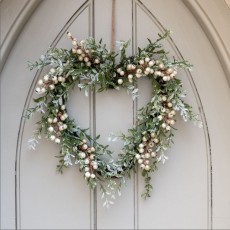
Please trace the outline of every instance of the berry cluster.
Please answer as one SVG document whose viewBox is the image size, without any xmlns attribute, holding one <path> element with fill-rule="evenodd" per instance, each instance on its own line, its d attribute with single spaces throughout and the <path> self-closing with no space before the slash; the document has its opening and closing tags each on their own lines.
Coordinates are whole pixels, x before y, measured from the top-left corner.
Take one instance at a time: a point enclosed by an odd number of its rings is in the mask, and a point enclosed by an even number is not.
<svg viewBox="0 0 230 230">
<path fill-rule="evenodd" d="M 157 138 L 155 133 L 147 133 L 145 130 L 142 134 L 142 142 L 139 144 L 138 148 L 138 152 L 140 152 L 135 156 L 141 169 L 148 171 L 150 170 L 150 159 L 151 157 L 154 158 L 158 155 L 157 154 L 154 150 L 159 142 L 158 138 Z"/>
<path fill-rule="evenodd" d="M 164 95 L 161 97 L 162 103 L 163 108 L 161 110 L 161 114 L 157 117 L 158 119 L 161 123 L 161 127 L 167 131 L 169 131 L 174 124 L 175 126 L 175 122 L 176 122 L 173 118 L 176 114 L 175 110 L 173 110 L 173 104 L 169 101 L 165 95 Z"/>
<path fill-rule="evenodd" d="M 83 40 L 82 39 L 79 43 L 76 38 L 72 37 L 71 33 L 69 32 L 67 32 L 67 36 L 72 42 L 73 47 L 72 49 L 72 53 L 78 55 L 78 61 L 82 62 L 86 64 L 86 66 L 90 67 L 93 64 L 99 64 L 100 62 L 100 61 L 99 57 L 95 57 L 92 55 L 94 51 L 93 50 L 85 49 L 84 45 L 85 41 Z"/>
<path fill-rule="evenodd" d="M 158 76 L 162 77 L 163 82 L 164 81 L 169 81 L 175 77 L 177 73 L 176 69 L 170 68 L 166 68 L 164 64 L 159 60 L 155 60 L 150 58 L 151 57 L 146 57 L 143 59 L 139 60 L 137 65 L 130 63 L 126 66 L 117 68 L 118 77 L 117 81 L 119 85 L 122 85 L 124 81 L 124 77 L 127 77 L 129 82 L 132 83 L 134 78 L 139 78 L 150 75 Z"/>
<path fill-rule="evenodd" d="M 82 164 L 85 172 L 85 178 L 89 179 L 90 178 L 94 179 L 96 177 L 95 174 L 95 170 L 99 169 L 98 168 L 98 164 L 95 158 L 95 153 L 94 155 L 95 149 L 95 148 L 87 145 L 87 140 L 85 139 L 83 139 L 81 143 L 76 147 L 75 147 L 74 151 L 77 151 L 78 153 L 78 155 L 81 160 L 81 166 Z"/>
<path fill-rule="evenodd" d="M 66 81 L 66 77 L 60 76 L 56 76 L 56 70 L 53 68 L 51 68 L 48 75 L 47 73 L 43 78 L 38 81 L 38 87 L 34 90 L 39 94 L 41 94 L 47 92 L 48 90 L 52 90 L 51 91 L 55 89 L 55 85 L 57 85 L 59 83 L 64 83 Z"/>
<path fill-rule="evenodd" d="M 65 105 L 62 105 L 60 108 L 60 110 L 56 109 L 56 114 L 53 115 L 48 117 L 47 119 L 48 125 L 49 123 L 48 129 L 47 127 L 49 137 L 51 141 L 53 141 L 58 144 L 61 142 L 60 135 L 61 137 L 61 132 L 67 129 L 68 127 L 65 121 L 68 117 L 68 115 L 66 111 Z"/>
</svg>

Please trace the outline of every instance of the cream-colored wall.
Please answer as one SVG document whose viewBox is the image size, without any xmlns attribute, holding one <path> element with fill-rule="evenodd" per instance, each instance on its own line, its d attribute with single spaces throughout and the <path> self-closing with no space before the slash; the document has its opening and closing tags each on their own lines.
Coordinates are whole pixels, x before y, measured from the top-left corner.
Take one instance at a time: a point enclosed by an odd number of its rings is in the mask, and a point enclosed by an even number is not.
<svg viewBox="0 0 230 230">
<path fill-rule="evenodd" d="M 215 208 L 213 213 L 214 227 L 223 228 L 230 228 L 229 216 L 228 211 L 230 210 L 228 190 L 229 192 L 229 181 L 224 182 L 224 177 L 228 178 L 229 174 L 228 167 L 228 138 L 225 128 L 229 127 L 229 123 L 225 121 L 229 112 L 228 93 L 230 78 L 229 70 L 230 34 L 229 26 L 230 18 L 230 11 L 224 0 L 179 0 L 175 2 L 182 2 L 185 4 L 184 17 L 180 19 L 185 21 L 186 11 L 194 13 L 194 22 L 199 24 L 207 38 L 206 42 L 210 42 L 218 58 L 215 57 L 209 45 L 205 48 L 210 49 L 208 53 L 213 55 L 213 59 L 209 56 L 206 61 L 199 60 L 207 64 L 202 70 L 202 64 L 197 63 L 195 73 L 198 76 L 204 76 L 203 79 L 195 79 L 195 81 L 200 83 L 197 90 L 200 90 L 207 116 L 211 135 L 211 142 L 214 155 L 213 173 L 214 199 L 213 204 Z M 1 64 L 7 63 L 5 75 L 1 79 L 1 83 L 4 78 L 4 85 L 9 86 L 12 80 L 8 80 L 12 75 L 9 65 L 15 62 L 14 69 L 20 69 L 17 63 L 17 59 L 21 57 L 19 54 L 25 50 L 29 53 L 26 47 L 16 47 L 16 55 L 10 52 L 16 43 L 23 44 L 27 43 L 17 40 L 20 33 L 30 16 L 36 16 L 36 8 L 39 9 L 40 0 L 2 0 L 0 12 L 1 21 Z M 14 165 L 15 155 L 4 157 L 4 164 L 1 168 L 1 175 L 6 176 L 1 179 L 1 184 L 5 186 L 3 195 L 1 195 L 1 199 L 3 226 L 9 229 L 15 228 L 15 217 L 13 208 L 15 207 L 14 192 Z M 16 101 L 11 98 L 10 102 L 24 105 L 24 98 L 27 92 L 29 83 L 23 85 L 17 78 L 9 91 L 19 97 Z M 7 105 L 7 100 L 4 96 L 4 103 L 0 110 L 9 110 L 9 117 L 13 121 L 1 120 L 1 126 L 6 128 L 5 123 L 9 122 L 10 127 L 18 127 L 19 125 L 21 110 L 15 111 L 11 110 Z M 10 133 L 6 130 L 2 130 L 2 135 L 1 139 L 2 143 L 7 142 L 9 137 L 16 141 L 18 128 L 15 133 Z M 180 47 L 185 50 L 189 43 L 182 44 L 179 34 L 174 36 Z M 215 72 L 206 77 L 205 75 L 213 67 L 220 75 L 215 77 Z M 213 63 L 218 67 L 208 66 L 209 59 L 218 61 L 221 63 Z M 7 152 L 15 154 L 15 145 L 7 148 Z M 106 215 L 105 210 L 98 210 L 99 217 Z M 55 33 L 53 32 L 52 37 L 44 42 L 45 46 L 53 39 Z M 223 92 L 224 97 L 221 101 L 221 95 L 215 95 L 215 90 L 219 93 Z M 211 94 L 207 98 L 204 92 L 205 90 Z M 151 5 L 151 0 L 146 0 L 145 3 Z M 4 92 L 8 93 L 7 90 L 1 88 L 1 93 Z M 21 86 L 22 93 L 20 93 L 17 86 Z M 33 51 L 40 55 L 38 48 Z M 191 37 L 195 38 L 193 31 L 191 31 Z M 221 111 L 222 104 L 227 107 Z M 180 28 L 175 26 L 175 30 L 177 29 L 181 33 Z M 212 107 L 212 102 L 218 110 Z M 4 119 L 8 116 L 4 112 Z M 63 21 L 69 16 L 65 15 Z M 146 217 L 142 214 L 142 220 Z M 71 1 L 74 7 L 75 2 Z M 60 29 L 54 28 L 57 32 Z M 216 80 L 219 76 L 220 81 Z M 223 111 L 228 114 L 220 113 Z M 162 5 L 166 3 L 161 1 Z M 216 90 L 215 87 L 221 87 Z M 211 75 L 211 79 L 207 78 Z M 167 22 L 167 17 L 164 22 Z M 220 152 L 221 159 L 218 152 Z M 165 2 L 170 0 L 164 0 Z"/>
</svg>

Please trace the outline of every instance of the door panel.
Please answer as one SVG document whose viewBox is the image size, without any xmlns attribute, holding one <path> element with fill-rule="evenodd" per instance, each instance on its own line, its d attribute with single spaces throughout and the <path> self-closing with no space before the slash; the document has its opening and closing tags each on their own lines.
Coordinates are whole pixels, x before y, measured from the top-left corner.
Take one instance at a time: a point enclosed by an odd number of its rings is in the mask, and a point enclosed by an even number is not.
<svg viewBox="0 0 230 230">
<path fill-rule="evenodd" d="M 66 32 L 70 31 L 78 40 L 93 36 L 98 40 L 102 38 L 109 48 L 111 44 L 111 18 L 112 2 L 107 0 L 68 0 L 68 4 L 61 0 L 46 0 L 41 3 L 19 37 L 2 73 L 2 100 L 5 109 L 1 111 L 3 122 L 0 127 L 4 132 L 2 139 L 2 172 L 3 182 L 6 186 L 1 196 L 4 207 L 8 207 L 3 216 L 8 227 L 12 229 L 15 221 L 18 229 L 92 229 L 98 227 L 98 229 L 205 229 L 219 226 L 223 228 L 228 227 L 229 207 L 226 199 L 230 187 L 227 183 L 226 187 L 220 177 L 229 173 L 228 163 L 230 162 L 227 146 L 227 134 L 224 130 L 230 127 L 224 121 L 230 112 L 227 106 L 230 97 L 223 71 L 211 46 L 202 30 L 181 0 L 164 1 L 158 0 L 116 0 L 116 19 L 115 40 L 131 40 L 129 54 L 135 54 L 138 46 L 142 47 L 147 44 L 147 38 L 154 40 L 164 27 L 172 29 L 174 33 L 171 39 L 164 41 L 164 48 L 170 51 L 172 56 L 180 59 L 184 57 L 195 65 L 194 72 L 181 71 L 180 76 L 188 93 L 187 102 L 193 105 L 195 111 L 200 113 L 205 128 L 200 129 L 189 123 L 184 123 L 178 115 L 175 134 L 175 145 L 166 153 L 170 160 L 164 165 L 159 165 L 159 170 L 151 177 L 154 188 L 151 198 L 145 201 L 141 197 L 144 184 L 140 172 L 132 177 L 122 189 L 122 196 L 117 198 L 114 205 L 109 209 L 103 208 L 103 202 L 100 197 L 99 191 L 93 192 L 89 190 L 83 177 L 76 166 L 65 170 L 63 176 L 55 172 L 57 160 L 53 157 L 59 153 L 59 146 L 43 139 L 34 153 L 27 149 L 27 140 L 31 137 L 35 122 L 40 118 L 36 115 L 29 121 L 21 120 L 22 109 L 32 105 L 33 91 L 38 78 L 45 72 L 30 72 L 24 67 L 27 60 L 36 60 L 50 45 L 70 48 L 71 44 L 66 37 Z M 92 93 L 87 98 L 82 91 L 75 89 L 71 92 L 68 107 L 69 114 L 83 128 L 89 128 L 90 135 L 101 134 L 100 143 L 109 144 L 116 159 L 123 142 L 108 142 L 109 133 L 125 132 L 134 124 L 137 111 L 149 101 L 151 96 L 151 86 L 149 80 L 141 79 L 138 83 L 140 96 L 134 103 L 124 90 L 110 90 L 96 95 Z M 14 182 L 14 162 L 16 151 L 16 186 Z M 14 210 L 16 206 L 16 222 L 14 219 Z M 222 108 L 224 113 L 218 113 Z M 16 201 L 14 193 L 16 188 Z M 220 159 L 219 150 L 222 154 Z"/>
<path fill-rule="evenodd" d="M 209 181 L 207 181 L 209 162 L 207 158 L 205 137 L 203 131 L 195 127 L 191 124 L 185 124 L 178 115 L 177 120 L 175 135 L 175 145 L 165 153 L 170 159 L 165 165 L 160 165 L 158 170 L 152 177 L 154 187 L 153 196 L 147 201 L 143 201 L 139 196 L 139 227 L 142 229 L 148 229 L 150 228 L 159 229 L 180 228 L 178 229 L 195 228 L 206 228 L 209 221 L 209 209 L 208 204 L 209 190 L 207 190 Z M 145 38 L 155 38 L 158 32 L 162 31 L 162 26 L 159 21 L 155 16 L 155 11 L 161 10 L 157 3 L 150 13 L 143 0 L 143 4 L 136 2 L 136 36 L 137 46 L 144 46 L 148 43 Z M 191 76 L 186 71 L 181 71 L 180 74 L 186 90 L 189 96 L 188 101 L 193 106 L 195 111 L 198 111 L 199 102 L 196 101 L 198 96 L 189 81 Z M 171 57 L 181 58 L 171 40 L 164 43 L 165 50 L 170 50 Z M 138 105 L 143 106 L 150 97 L 146 100 L 141 98 L 147 93 L 145 91 L 146 83 L 141 83 L 140 88 L 141 94 Z M 143 190 L 143 179 L 139 175 L 139 195 Z M 148 221 L 153 217 L 153 221 Z M 196 192 L 193 191 L 195 186 Z"/>
<path fill-rule="evenodd" d="M 132 99 L 125 90 L 121 89 L 122 90 L 109 90 L 96 95 L 96 132 L 101 134 L 101 142 L 105 144 L 109 144 L 112 151 L 114 151 L 114 157 L 115 159 L 122 147 L 122 141 L 108 142 L 109 133 L 114 133 L 118 134 L 121 132 L 126 133 L 127 129 L 133 126 L 133 103 Z M 117 198 L 115 201 L 115 206 L 108 210 L 102 206 L 103 202 L 100 198 L 99 190 L 98 192 L 97 219 L 99 229 L 106 229 L 111 228 L 118 229 L 122 228 L 127 229 L 133 228 L 134 216 L 133 210 L 134 206 L 133 199 L 134 201 L 134 190 L 133 192 L 134 181 L 129 181 L 126 186 L 122 189 L 122 197 Z M 95 36 L 98 40 L 102 38 L 109 48 L 111 39 L 111 19 L 112 1 L 98 0 L 100 1 L 95 1 Z M 116 1 L 115 30 L 115 39 L 129 40 L 132 35 L 132 15 L 131 0 L 125 1 L 121 0 Z M 128 51 L 130 56 L 132 52 L 132 47 L 131 45 Z M 107 10 L 102 14 L 102 6 Z M 121 221 L 125 215 L 126 217 L 126 221 Z"/>
</svg>

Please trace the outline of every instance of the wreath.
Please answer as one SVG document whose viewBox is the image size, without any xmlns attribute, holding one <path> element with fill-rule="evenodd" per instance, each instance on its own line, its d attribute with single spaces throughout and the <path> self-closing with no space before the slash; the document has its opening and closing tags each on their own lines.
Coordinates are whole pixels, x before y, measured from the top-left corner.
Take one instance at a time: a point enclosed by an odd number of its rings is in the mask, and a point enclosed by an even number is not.
<svg viewBox="0 0 230 230">
<path fill-rule="evenodd" d="M 150 175 L 156 170 L 159 162 L 164 162 L 167 158 L 164 153 L 173 143 L 174 130 L 176 111 L 179 111 L 184 120 L 199 121 L 198 116 L 192 112 L 192 107 L 183 100 L 185 93 L 182 87 L 182 82 L 176 76 L 179 68 L 190 69 L 191 65 L 186 61 L 170 60 L 160 42 L 169 36 L 171 32 L 167 31 L 163 34 L 158 34 L 158 38 L 154 43 L 148 38 L 148 44 L 144 49 L 139 48 L 136 55 L 127 57 L 126 52 L 129 42 L 121 41 L 117 42 L 120 51 L 110 51 L 102 41 L 97 42 L 94 38 L 78 41 L 68 31 L 67 36 L 71 41 L 73 46 L 71 50 L 59 48 L 49 48 L 45 54 L 37 62 L 28 64 L 31 70 L 35 68 L 41 69 L 46 66 L 51 66 L 45 75 L 38 81 L 38 85 L 35 90 L 39 97 L 34 99 L 35 107 L 28 109 L 25 116 L 29 118 L 35 113 L 41 113 L 41 120 L 37 122 L 33 137 L 28 142 L 30 148 L 34 149 L 43 132 L 47 138 L 60 146 L 59 162 L 56 169 L 62 173 L 64 168 L 77 164 L 91 188 L 99 187 L 106 206 L 112 204 L 116 194 L 120 194 L 121 185 L 125 183 L 127 178 L 131 178 L 131 171 L 137 172 L 135 165 L 139 166 L 145 179 L 145 190 L 142 195 L 145 199 L 150 196 L 152 188 Z M 152 83 L 152 98 L 145 106 L 138 111 L 135 127 L 131 127 L 126 133 L 118 136 L 125 142 L 117 161 L 113 160 L 112 153 L 107 147 L 98 142 L 99 136 L 92 138 L 88 133 L 88 129 L 83 129 L 68 116 L 67 106 L 69 91 L 76 86 L 84 90 L 87 97 L 89 91 L 101 92 L 110 89 L 116 89 L 125 88 L 135 101 L 138 96 L 137 80 L 144 77 L 150 79 Z"/>
</svg>

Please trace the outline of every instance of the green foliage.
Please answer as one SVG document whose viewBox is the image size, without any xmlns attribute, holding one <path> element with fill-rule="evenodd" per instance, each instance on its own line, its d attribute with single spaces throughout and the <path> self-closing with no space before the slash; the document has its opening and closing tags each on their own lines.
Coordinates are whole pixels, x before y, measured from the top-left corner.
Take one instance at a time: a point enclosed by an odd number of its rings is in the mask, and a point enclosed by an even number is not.
<svg viewBox="0 0 230 230">
<path fill-rule="evenodd" d="M 113 204 L 116 195 L 120 193 L 121 186 L 131 175 L 132 171 L 136 172 L 135 166 L 139 165 L 142 171 L 142 175 L 145 179 L 145 191 L 142 196 L 146 198 L 150 197 L 152 189 L 150 174 L 157 170 L 157 165 L 160 161 L 164 162 L 168 158 L 163 154 L 173 143 L 173 134 L 176 110 L 180 112 L 185 121 L 189 120 L 198 121 L 198 117 L 192 112 L 192 107 L 183 100 L 185 96 L 181 80 L 176 78 L 178 68 L 190 69 L 191 65 L 186 60 L 170 60 L 159 42 L 167 38 L 171 32 L 167 31 L 163 35 L 159 34 L 159 38 L 154 42 L 148 39 L 149 43 L 145 48 L 138 48 L 137 55 L 128 57 L 125 53 L 130 42 L 118 41 L 119 52 L 109 51 L 102 42 L 97 43 L 94 38 L 89 38 L 79 44 L 69 35 L 75 45 L 69 50 L 58 48 L 50 48 L 37 62 L 28 64 L 30 69 L 36 68 L 40 69 L 46 66 L 51 66 L 48 73 L 40 81 L 36 91 L 43 96 L 34 99 L 35 107 L 27 110 L 25 114 L 25 118 L 30 118 L 32 114 L 37 112 L 41 113 L 41 120 L 37 123 L 34 138 L 30 139 L 30 145 L 33 150 L 43 132 L 49 140 L 50 139 L 60 145 L 60 154 L 57 156 L 58 160 L 57 171 L 63 173 L 64 168 L 74 165 L 79 165 L 79 170 L 85 173 L 88 185 L 93 189 L 99 185 L 106 206 Z M 87 129 L 81 129 L 68 115 L 65 106 L 69 97 L 69 91 L 76 86 L 84 90 L 86 97 L 90 91 L 101 92 L 108 89 L 114 89 L 125 88 L 135 101 L 138 94 L 137 82 L 140 77 L 148 77 L 152 84 L 152 99 L 138 111 L 135 127 L 129 129 L 127 134 L 118 135 L 124 142 L 118 161 L 114 162 L 111 151 L 105 146 L 99 143 L 100 136 L 93 138 L 89 135 Z"/>
</svg>

